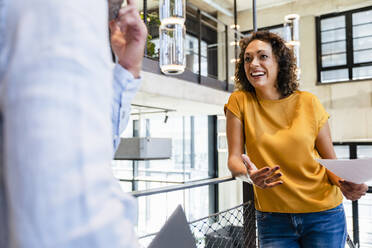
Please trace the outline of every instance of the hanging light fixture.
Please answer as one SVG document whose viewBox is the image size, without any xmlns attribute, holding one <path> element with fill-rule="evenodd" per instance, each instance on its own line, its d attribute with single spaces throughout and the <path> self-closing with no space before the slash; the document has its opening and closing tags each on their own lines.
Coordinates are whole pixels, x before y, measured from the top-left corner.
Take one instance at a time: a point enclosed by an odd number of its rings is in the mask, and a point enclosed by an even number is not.
<svg viewBox="0 0 372 248">
<path fill-rule="evenodd" d="M 284 24 L 285 34 L 287 45 L 288 46 L 295 46 L 300 44 L 299 39 L 299 15 L 295 14 L 291 14 L 284 17 L 285 22 Z"/>
<path fill-rule="evenodd" d="M 161 70 L 164 74 L 171 75 L 179 74 L 183 73 L 186 65 L 185 52 L 185 38 L 186 32 L 184 23 L 186 15 L 185 0 L 159 0 L 159 16 L 161 24 L 159 28 L 159 32 L 160 58 L 160 66 Z"/>
<path fill-rule="evenodd" d="M 293 51 L 294 55 L 296 59 L 297 71 L 297 76 L 299 80 L 301 72 L 300 67 L 300 63 L 299 48 L 300 44 L 299 37 L 299 22 L 300 16 L 296 14 L 291 14 L 284 17 L 285 22 L 284 24 L 285 38 L 287 47 L 291 48 Z"/>
</svg>

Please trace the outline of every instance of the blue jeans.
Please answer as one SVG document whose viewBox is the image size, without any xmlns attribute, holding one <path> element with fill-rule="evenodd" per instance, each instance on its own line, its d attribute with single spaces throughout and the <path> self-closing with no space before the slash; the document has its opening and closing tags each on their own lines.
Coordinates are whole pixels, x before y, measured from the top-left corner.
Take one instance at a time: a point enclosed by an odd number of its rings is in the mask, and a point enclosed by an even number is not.
<svg viewBox="0 0 372 248">
<path fill-rule="evenodd" d="M 333 248 L 344 248 L 347 234 L 346 221 L 343 205 L 342 204 L 332 209 L 320 212 L 293 214 L 264 212 L 256 211 L 258 230 L 259 247 L 264 248 Z"/>
</svg>

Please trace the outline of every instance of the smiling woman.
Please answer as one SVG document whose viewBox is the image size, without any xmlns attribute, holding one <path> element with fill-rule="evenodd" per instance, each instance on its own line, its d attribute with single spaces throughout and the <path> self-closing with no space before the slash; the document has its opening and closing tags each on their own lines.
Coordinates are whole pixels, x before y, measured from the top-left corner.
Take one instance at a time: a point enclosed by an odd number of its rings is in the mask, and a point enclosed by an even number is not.
<svg viewBox="0 0 372 248">
<path fill-rule="evenodd" d="M 285 46 L 284 40 L 274 33 L 268 32 L 256 32 L 249 37 L 241 40 L 240 42 L 241 52 L 239 56 L 239 60 L 236 66 L 235 79 L 236 77 L 236 88 L 240 90 L 245 90 L 249 92 L 255 92 L 255 89 L 251 82 L 247 76 L 245 68 L 250 65 L 253 54 L 249 53 L 256 52 L 260 52 L 260 61 L 266 60 L 268 55 L 270 55 L 270 61 L 278 66 L 277 86 L 278 90 L 281 94 L 281 97 L 285 97 L 296 91 L 298 87 L 296 71 L 296 62 L 292 51 Z M 260 51 L 256 49 L 261 49 Z"/>
<path fill-rule="evenodd" d="M 316 247 L 338 248 L 344 247 L 346 236 L 346 224 L 344 210 L 342 203 L 342 194 L 347 198 L 353 200 L 359 199 L 367 191 L 366 184 L 354 184 L 344 181 L 328 171 L 316 161 L 316 158 L 336 159 L 328 124 L 329 115 L 316 97 L 311 93 L 298 90 L 295 60 L 292 52 L 278 35 L 265 31 L 259 31 L 244 39 L 240 43 L 241 48 L 240 59 L 236 67 L 236 91 L 232 93 L 225 107 L 227 125 L 226 129 L 228 144 L 228 166 L 233 176 L 248 175 L 254 185 L 255 199 L 255 207 L 257 211 L 257 222 L 260 247 L 274 247 L 278 248 L 299 247 L 305 248 Z"/>
<path fill-rule="evenodd" d="M 278 71 L 278 66 L 277 59 L 271 48 L 270 44 L 260 40 L 254 40 L 249 44 L 245 50 L 244 60 L 244 64 L 245 74 L 252 85 L 255 89 L 256 94 L 263 98 L 276 99 L 281 98 L 281 94 L 276 90 Z"/>
</svg>

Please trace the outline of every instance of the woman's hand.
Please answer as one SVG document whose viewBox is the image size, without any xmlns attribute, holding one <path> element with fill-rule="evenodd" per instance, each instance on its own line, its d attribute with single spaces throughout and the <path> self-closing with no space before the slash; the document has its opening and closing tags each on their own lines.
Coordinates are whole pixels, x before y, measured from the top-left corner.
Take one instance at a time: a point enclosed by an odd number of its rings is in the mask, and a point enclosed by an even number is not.
<svg viewBox="0 0 372 248">
<path fill-rule="evenodd" d="M 257 169 L 253 162 L 251 162 L 248 156 L 244 154 L 242 154 L 242 158 L 245 165 L 247 169 L 248 174 L 253 183 L 258 187 L 263 189 L 268 188 L 270 188 L 283 184 L 283 180 L 277 180 L 283 175 L 279 172 L 280 173 L 274 173 L 280 169 L 279 165 L 274 167 L 275 168 L 265 167 L 261 169 Z"/>
<path fill-rule="evenodd" d="M 354 201 L 359 199 L 364 195 L 365 195 L 368 189 L 368 187 L 367 185 L 363 183 L 361 184 L 357 184 L 344 180 L 339 180 L 340 186 L 340 188 L 344 196 L 349 200 L 350 200 Z"/>
</svg>

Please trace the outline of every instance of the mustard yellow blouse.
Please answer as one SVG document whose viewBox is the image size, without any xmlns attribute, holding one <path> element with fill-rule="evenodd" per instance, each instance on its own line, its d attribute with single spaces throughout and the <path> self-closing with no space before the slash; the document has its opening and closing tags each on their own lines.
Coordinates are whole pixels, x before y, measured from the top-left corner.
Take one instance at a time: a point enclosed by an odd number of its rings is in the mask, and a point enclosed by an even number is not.
<svg viewBox="0 0 372 248">
<path fill-rule="evenodd" d="M 246 151 L 252 162 L 259 168 L 267 166 L 273 167 L 278 164 L 281 168 L 283 184 L 270 189 L 261 189 L 254 186 L 255 196 L 255 206 L 257 210 L 266 212 L 299 213 L 317 212 L 334 208 L 342 202 L 342 193 L 338 187 L 330 183 L 326 170 L 314 159 L 320 157 L 315 147 L 315 141 L 320 129 L 327 120 L 329 116 L 317 98 L 309 92 L 297 91 L 285 98 L 277 100 L 258 99 L 255 95 L 245 91 L 237 91 L 232 93 L 225 107 L 243 122 L 244 128 Z"/>
</svg>

